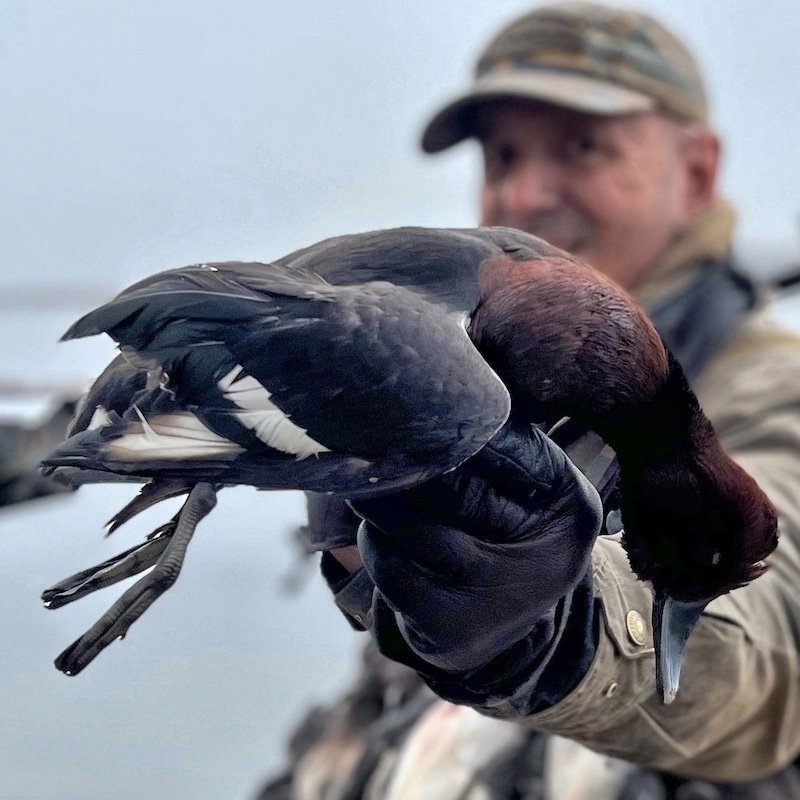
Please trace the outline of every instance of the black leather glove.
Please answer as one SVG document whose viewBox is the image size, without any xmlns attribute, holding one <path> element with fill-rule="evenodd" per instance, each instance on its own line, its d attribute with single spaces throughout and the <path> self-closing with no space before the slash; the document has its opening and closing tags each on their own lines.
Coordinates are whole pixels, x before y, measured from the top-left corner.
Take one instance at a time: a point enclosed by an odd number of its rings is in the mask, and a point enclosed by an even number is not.
<svg viewBox="0 0 800 800">
<path fill-rule="evenodd" d="M 306 491 L 306 501 L 308 522 L 303 536 L 310 551 L 327 551 L 356 544 L 356 536 L 360 519 L 353 511 L 347 502 L 341 498 Z"/>
<path fill-rule="evenodd" d="M 510 424 L 503 428 L 481 452 L 451 472 L 406 492 L 351 504 L 364 521 L 358 530 L 358 546 L 365 567 L 394 616 L 402 636 L 415 654 L 437 669 L 453 674 L 482 667 L 534 632 L 545 646 L 554 637 L 556 606 L 587 574 L 592 545 L 601 526 L 602 508 L 597 492 L 548 436 L 534 428 L 515 429 Z"/>
</svg>

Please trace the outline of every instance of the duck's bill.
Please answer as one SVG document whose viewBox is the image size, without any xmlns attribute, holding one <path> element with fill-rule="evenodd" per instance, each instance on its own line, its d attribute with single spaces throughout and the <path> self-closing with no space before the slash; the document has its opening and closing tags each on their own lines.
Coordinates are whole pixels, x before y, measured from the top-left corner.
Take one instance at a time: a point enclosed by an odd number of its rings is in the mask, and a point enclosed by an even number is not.
<svg viewBox="0 0 800 800">
<path fill-rule="evenodd" d="M 666 705 L 672 702 L 677 694 L 687 640 L 709 600 L 689 602 L 678 600 L 660 591 L 656 591 L 653 609 L 653 623 L 656 664 L 656 679 L 657 691 L 662 703 Z"/>
</svg>

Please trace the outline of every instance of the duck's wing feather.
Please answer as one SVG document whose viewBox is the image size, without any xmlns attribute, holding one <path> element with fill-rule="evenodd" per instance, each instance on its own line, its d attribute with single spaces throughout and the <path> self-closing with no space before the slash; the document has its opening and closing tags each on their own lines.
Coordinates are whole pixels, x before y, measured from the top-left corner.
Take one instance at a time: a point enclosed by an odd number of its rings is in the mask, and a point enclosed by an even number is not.
<svg viewBox="0 0 800 800">
<path fill-rule="evenodd" d="M 242 446 L 251 456 L 266 445 L 298 459 L 342 453 L 371 460 L 401 457 L 437 463 L 441 472 L 475 453 L 499 429 L 509 414 L 510 401 L 507 389 L 476 350 L 466 331 L 467 314 L 431 300 L 422 293 L 383 280 L 361 285 L 335 286 L 298 268 L 239 264 L 197 266 L 160 274 L 140 283 L 75 324 L 65 336 L 71 338 L 106 331 L 120 343 L 129 365 L 148 371 L 149 387 L 159 383 L 181 407 L 191 410 L 210 430 Z"/>
<path fill-rule="evenodd" d="M 273 402 L 312 437 L 336 452 L 357 452 L 371 456 L 401 453 L 429 453 L 452 445 L 462 437 L 472 442 L 467 448 L 473 454 L 501 427 L 511 407 L 508 391 L 471 342 L 466 329 L 466 315 L 451 311 L 399 286 L 377 282 L 366 286 L 341 288 L 336 304 L 315 303 L 302 328 L 286 326 L 277 320 L 272 327 L 255 326 L 249 334 L 229 343 L 231 352 L 249 375 L 270 392 Z"/>
<path fill-rule="evenodd" d="M 454 230 L 405 227 L 337 237 L 326 240 L 286 256 L 274 263 L 282 268 L 294 269 L 323 278 L 327 283 L 339 286 L 356 285 L 376 281 L 387 281 L 421 295 L 454 311 L 472 313 L 479 301 L 478 269 L 483 261 L 503 251 L 479 230 Z"/>
<path fill-rule="evenodd" d="M 135 402 L 138 395 L 147 389 L 148 373 L 128 362 L 123 355 L 118 355 L 95 380 L 90 388 L 79 400 L 72 420 L 67 430 L 68 437 L 88 429 L 98 421 L 98 417 L 111 413 L 122 415 Z"/>
<path fill-rule="evenodd" d="M 209 262 L 161 272 L 133 284 L 108 303 L 94 310 L 74 323 L 63 336 L 64 341 L 107 332 L 116 339 L 119 333 L 149 332 L 160 327 L 165 300 L 170 311 L 179 305 L 187 307 L 195 318 L 234 322 L 257 313 L 250 304 L 265 306 L 276 296 L 323 300 L 330 297 L 335 286 L 358 286 L 373 282 L 385 281 L 404 288 L 453 311 L 471 314 L 479 302 L 478 268 L 485 259 L 501 251 L 472 232 L 402 228 L 333 238 L 288 255 L 272 263 L 246 262 Z"/>
<path fill-rule="evenodd" d="M 277 296 L 291 296 L 310 299 L 324 299 L 330 296 L 329 287 L 323 279 L 298 270 L 282 268 L 273 264 L 227 262 L 218 264 L 198 264 L 157 273 L 130 286 L 109 302 L 81 317 L 61 337 L 66 340 L 107 333 L 119 343 L 137 348 L 145 347 L 149 339 L 158 335 L 167 324 L 183 319 L 209 323 L 209 330 L 222 323 L 235 323 L 268 314 Z"/>
<path fill-rule="evenodd" d="M 294 252 L 276 261 L 277 266 L 320 276 L 331 285 L 354 285 L 371 281 L 387 281 L 420 294 L 455 311 L 473 312 L 480 300 L 479 271 L 482 265 L 494 258 L 531 258 L 560 256 L 561 252 L 542 240 L 516 229 L 501 227 L 462 229 L 435 229 L 416 227 L 397 228 L 335 237 Z"/>
</svg>

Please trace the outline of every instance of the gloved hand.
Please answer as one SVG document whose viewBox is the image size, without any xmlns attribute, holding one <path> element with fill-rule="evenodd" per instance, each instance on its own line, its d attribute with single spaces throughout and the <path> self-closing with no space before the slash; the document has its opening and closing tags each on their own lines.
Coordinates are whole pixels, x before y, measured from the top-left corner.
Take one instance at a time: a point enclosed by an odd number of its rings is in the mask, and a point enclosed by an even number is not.
<svg viewBox="0 0 800 800">
<path fill-rule="evenodd" d="M 320 550 L 323 554 L 321 564 L 323 575 L 335 593 L 347 575 L 360 569 L 361 563 L 356 544 L 357 531 L 360 521 L 345 499 L 306 491 L 306 499 L 308 523 L 297 531 L 307 552 L 316 552 Z"/>
<path fill-rule="evenodd" d="M 403 493 L 351 503 L 355 511 L 364 518 L 358 532 L 358 544 L 363 563 L 386 603 L 395 613 L 399 629 L 411 649 L 426 662 L 451 674 L 480 668 L 540 627 L 548 628 L 551 636 L 556 605 L 573 589 L 587 572 L 592 545 L 601 526 L 602 506 L 596 491 L 565 455 L 545 434 L 534 428 L 514 428 L 508 423 L 483 450 L 453 471 Z"/>
<path fill-rule="evenodd" d="M 311 492 L 306 492 L 306 501 L 308 522 L 303 534 L 309 551 L 328 551 L 349 546 L 355 546 L 357 530 L 360 520 L 345 499 Z"/>
</svg>

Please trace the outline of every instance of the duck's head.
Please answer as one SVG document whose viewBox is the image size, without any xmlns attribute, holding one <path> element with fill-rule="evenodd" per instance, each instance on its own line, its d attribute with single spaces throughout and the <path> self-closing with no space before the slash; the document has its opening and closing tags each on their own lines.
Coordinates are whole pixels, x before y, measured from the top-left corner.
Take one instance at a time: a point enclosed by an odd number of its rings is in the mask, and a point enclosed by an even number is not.
<svg viewBox="0 0 800 800">
<path fill-rule="evenodd" d="M 635 426 L 618 425 L 609 437 L 618 453 L 621 473 L 620 496 L 625 533 L 623 539 L 633 570 L 640 578 L 651 582 L 656 595 L 653 616 L 654 636 L 657 652 L 657 689 L 666 703 L 673 700 L 677 689 L 686 640 L 705 607 L 713 599 L 755 579 L 766 570 L 765 560 L 778 544 L 777 520 L 774 508 L 755 480 L 725 453 L 676 362 L 669 355 L 670 369 L 668 380 L 645 416 L 638 414 Z"/>
<path fill-rule="evenodd" d="M 591 267 L 532 237 L 511 231 L 501 256 L 486 260 L 479 269 L 480 302 L 471 319 L 470 334 L 477 347 L 510 389 L 514 407 L 511 412 L 539 421 L 535 415 L 560 413 L 600 423 L 616 410 L 647 401 L 664 381 L 668 371 L 667 355 L 661 339 L 642 311 L 620 287 Z M 531 240 L 537 245 L 527 246 L 511 234 Z"/>
<path fill-rule="evenodd" d="M 687 637 L 709 601 L 758 577 L 766 569 L 763 560 L 778 544 L 775 510 L 752 478 L 725 454 L 679 367 L 644 314 L 622 289 L 585 265 L 559 252 L 542 258 L 522 247 L 508 246 L 505 256 L 481 267 L 481 304 L 473 316 L 471 336 L 512 392 L 512 412 L 540 420 L 545 410 L 575 417 L 599 433 L 617 452 L 620 468 L 620 493 L 625 546 L 636 574 L 653 585 L 655 592 L 653 623 L 657 662 L 657 687 L 665 703 L 675 697 Z"/>
</svg>

